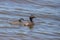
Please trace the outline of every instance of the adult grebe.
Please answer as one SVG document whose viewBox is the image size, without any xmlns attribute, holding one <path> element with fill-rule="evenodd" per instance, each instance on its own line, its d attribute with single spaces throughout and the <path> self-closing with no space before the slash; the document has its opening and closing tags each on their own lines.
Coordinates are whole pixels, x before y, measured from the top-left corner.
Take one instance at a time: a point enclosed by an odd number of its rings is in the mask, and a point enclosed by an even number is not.
<svg viewBox="0 0 60 40">
<path fill-rule="evenodd" d="M 36 17 L 32 15 L 29 17 L 29 21 L 23 22 L 24 26 L 30 26 L 34 25 L 33 18 L 34 18 Z"/>
</svg>

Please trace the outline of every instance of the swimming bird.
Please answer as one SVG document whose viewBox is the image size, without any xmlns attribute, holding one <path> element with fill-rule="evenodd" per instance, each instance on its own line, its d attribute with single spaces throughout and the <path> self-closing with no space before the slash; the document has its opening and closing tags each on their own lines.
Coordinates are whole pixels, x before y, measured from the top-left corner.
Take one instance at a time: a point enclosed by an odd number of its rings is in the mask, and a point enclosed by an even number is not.
<svg viewBox="0 0 60 40">
<path fill-rule="evenodd" d="M 33 18 L 34 18 L 36 17 L 32 15 L 30 16 L 28 21 L 23 19 L 24 18 L 20 18 L 18 21 L 10 22 L 13 24 L 18 25 L 16 24 L 21 25 L 28 26 L 32 27 L 34 25 Z"/>
<path fill-rule="evenodd" d="M 17 25 L 21 25 L 23 20 L 25 19 L 21 18 L 20 19 L 16 21 L 10 22 L 10 24 Z"/>
<path fill-rule="evenodd" d="M 34 18 L 36 17 L 32 15 L 29 17 L 29 21 L 27 21 L 23 22 L 24 26 L 33 26 L 34 25 L 33 18 Z"/>
</svg>

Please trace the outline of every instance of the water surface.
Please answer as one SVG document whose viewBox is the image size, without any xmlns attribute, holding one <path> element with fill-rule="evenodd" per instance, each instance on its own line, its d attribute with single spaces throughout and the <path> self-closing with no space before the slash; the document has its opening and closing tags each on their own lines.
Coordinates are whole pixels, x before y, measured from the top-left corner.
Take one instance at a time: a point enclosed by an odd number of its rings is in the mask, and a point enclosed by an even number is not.
<svg viewBox="0 0 60 40">
<path fill-rule="evenodd" d="M 60 40 L 60 0 L 0 0 L 0 40 Z M 33 19 L 35 20 L 33 20 L 35 24 L 32 28 L 31 30 L 29 27 L 25 26 L 18 25 L 14 25 L 12 24 L 11 26 L 10 22 L 12 22 L 21 18 L 24 18 L 25 20 L 29 20 L 29 17 L 31 14 L 37 17 Z"/>
</svg>

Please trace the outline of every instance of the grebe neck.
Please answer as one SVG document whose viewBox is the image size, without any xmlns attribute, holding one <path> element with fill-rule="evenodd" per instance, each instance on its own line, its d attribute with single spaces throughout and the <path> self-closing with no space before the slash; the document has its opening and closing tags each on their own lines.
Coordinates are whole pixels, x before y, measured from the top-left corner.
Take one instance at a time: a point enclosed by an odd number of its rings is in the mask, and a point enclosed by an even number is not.
<svg viewBox="0 0 60 40">
<path fill-rule="evenodd" d="M 29 17 L 31 18 L 29 18 L 31 22 L 33 22 L 33 18 Z"/>
</svg>

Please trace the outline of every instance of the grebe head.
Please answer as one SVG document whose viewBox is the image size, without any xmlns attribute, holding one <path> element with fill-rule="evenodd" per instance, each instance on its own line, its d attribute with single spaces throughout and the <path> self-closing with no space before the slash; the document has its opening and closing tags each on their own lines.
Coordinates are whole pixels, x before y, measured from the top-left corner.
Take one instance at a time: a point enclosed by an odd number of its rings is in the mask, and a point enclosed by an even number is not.
<svg viewBox="0 0 60 40">
<path fill-rule="evenodd" d="M 31 15 L 30 18 L 35 18 L 35 16 L 33 15 Z"/>
<path fill-rule="evenodd" d="M 25 19 L 21 18 L 17 21 L 21 22 L 23 22 L 21 21 Z"/>
</svg>

